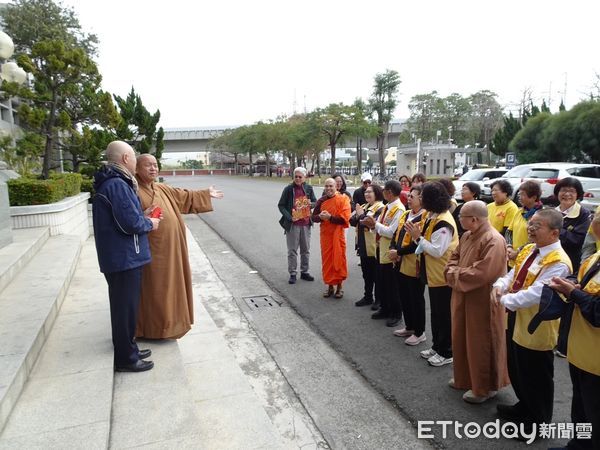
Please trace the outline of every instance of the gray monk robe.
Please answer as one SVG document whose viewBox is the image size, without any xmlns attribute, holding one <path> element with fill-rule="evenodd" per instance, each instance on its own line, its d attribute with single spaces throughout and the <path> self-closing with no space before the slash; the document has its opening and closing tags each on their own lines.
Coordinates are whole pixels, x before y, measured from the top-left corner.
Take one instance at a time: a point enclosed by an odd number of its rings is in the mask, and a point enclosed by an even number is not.
<svg viewBox="0 0 600 450">
<path fill-rule="evenodd" d="M 463 235 L 458 246 L 451 256 L 445 270 L 445 274 L 448 284 L 453 290 L 451 305 L 452 323 L 452 342 L 454 361 L 454 382 L 456 388 L 466 390 L 471 389 L 476 396 L 486 396 L 491 391 L 495 391 L 510 384 L 506 364 L 505 317 L 504 308 L 500 305 L 496 306 L 491 303 L 490 296 L 493 283 L 506 273 L 507 260 L 506 243 L 504 238 L 486 221 L 474 232 L 468 231 Z"/>
<path fill-rule="evenodd" d="M 135 336 L 153 339 L 179 338 L 189 331 L 194 318 L 193 309 L 193 295 L 186 237 L 186 228 L 181 214 L 198 213 L 212 211 L 212 204 L 208 189 L 193 191 L 175 188 L 164 184 L 152 183 L 148 186 L 143 186 L 140 182 L 138 194 L 144 210 L 152 206 L 159 206 L 164 213 L 158 229 L 148 234 L 152 259 L 151 263 L 144 266 L 139 316 Z"/>
</svg>

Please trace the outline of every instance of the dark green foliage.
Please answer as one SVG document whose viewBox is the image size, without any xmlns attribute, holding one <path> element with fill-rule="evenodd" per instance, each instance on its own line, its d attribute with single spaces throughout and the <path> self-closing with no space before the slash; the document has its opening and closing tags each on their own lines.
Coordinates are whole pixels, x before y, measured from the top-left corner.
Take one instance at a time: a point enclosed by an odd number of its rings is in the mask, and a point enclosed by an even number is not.
<svg viewBox="0 0 600 450">
<path fill-rule="evenodd" d="M 153 146 L 160 149 L 162 154 L 164 132 L 159 134 L 156 127 L 160 119 L 160 111 L 158 110 L 152 115 L 143 104 L 141 98 L 132 87 L 127 97 L 125 99 L 114 94 L 114 98 L 122 118 L 123 119 L 116 129 L 116 134 L 119 139 L 127 142 L 134 147 L 136 151 L 142 154 L 149 153 Z"/>
<path fill-rule="evenodd" d="M 10 206 L 17 206 L 35 205 L 53 203 L 59 201 L 68 196 L 77 195 L 80 191 L 82 179 L 81 174 L 52 174 L 50 178 L 46 180 L 23 177 L 7 181 Z"/>
<path fill-rule="evenodd" d="M 562 111 L 557 114 L 541 113 L 529 119 L 523 129 L 517 134 L 509 146 L 517 152 L 517 157 L 521 163 L 530 162 L 561 161 L 582 161 L 600 163 L 600 102 L 592 101 L 586 101 L 578 104 L 568 111 Z"/>
<path fill-rule="evenodd" d="M 81 192 L 89 192 L 90 194 L 90 200 L 92 198 L 95 192 L 93 188 L 93 179 L 89 178 L 83 178 L 81 184 Z"/>
</svg>

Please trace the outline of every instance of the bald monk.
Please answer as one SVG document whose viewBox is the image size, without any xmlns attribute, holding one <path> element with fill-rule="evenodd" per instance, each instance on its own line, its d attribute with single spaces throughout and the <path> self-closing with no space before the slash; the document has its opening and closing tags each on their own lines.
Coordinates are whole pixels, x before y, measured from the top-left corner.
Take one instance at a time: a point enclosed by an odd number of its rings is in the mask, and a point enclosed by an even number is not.
<svg viewBox="0 0 600 450">
<path fill-rule="evenodd" d="M 153 361 L 144 361 L 152 354 L 150 349 L 140 350 L 135 341 L 135 333 L 138 311 L 143 267 L 149 263 L 151 258 L 148 240 L 148 234 L 159 227 L 160 218 L 151 218 L 145 217 L 136 193 L 138 186 L 134 175 L 136 168 L 135 152 L 127 143 L 120 141 L 113 141 L 108 146 L 105 153 L 107 162 L 94 176 L 93 220 L 94 234 L 100 270 L 104 275 L 108 285 L 112 335 L 114 350 L 114 367 L 116 371 L 140 372 L 152 369 Z"/>
<path fill-rule="evenodd" d="M 445 269 L 445 275 L 448 285 L 453 289 L 451 302 L 452 332 L 452 340 L 454 360 L 454 377 L 449 384 L 456 389 L 466 390 L 463 400 L 469 403 L 481 403 L 495 396 L 499 389 L 510 384 L 506 363 L 506 347 L 504 327 L 505 319 L 504 308 L 489 301 L 492 284 L 506 273 L 507 253 L 505 240 L 489 223 L 487 205 L 478 199 L 464 204 L 458 217 L 465 232 L 461 238 L 458 246 L 452 253 Z"/>
<path fill-rule="evenodd" d="M 324 298 L 332 295 L 336 298 L 343 298 L 342 284 L 348 275 L 347 271 L 346 250 L 345 229 L 349 227 L 349 221 L 351 214 L 351 207 L 349 197 L 336 191 L 336 183 L 333 178 L 329 178 L 325 181 L 324 194 L 317 202 L 313 211 L 312 220 L 317 223 L 321 223 L 320 230 L 320 241 L 321 247 L 323 280 L 328 286 Z"/>
<path fill-rule="evenodd" d="M 158 166 L 155 157 L 149 154 L 141 154 L 137 160 L 137 178 L 139 185 L 138 194 L 143 208 L 148 211 L 160 206 L 162 213 L 161 230 L 148 237 L 153 261 L 143 269 L 142 291 L 139 316 L 137 324 L 136 336 L 151 339 L 178 339 L 189 331 L 194 321 L 193 306 L 193 295 L 186 237 L 186 228 L 181 214 L 198 213 L 212 211 L 211 198 L 223 198 L 223 193 L 212 186 L 204 190 L 189 190 L 176 188 L 154 181 L 158 174 Z"/>
</svg>

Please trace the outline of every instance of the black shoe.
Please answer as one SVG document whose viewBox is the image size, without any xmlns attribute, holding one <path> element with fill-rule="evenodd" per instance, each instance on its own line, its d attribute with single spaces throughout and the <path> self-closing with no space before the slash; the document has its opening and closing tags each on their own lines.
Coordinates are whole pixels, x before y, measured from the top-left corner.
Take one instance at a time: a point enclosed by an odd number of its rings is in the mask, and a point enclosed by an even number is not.
<svg viewBox="0 0 600 450">
<path fill-rule="evenodd" d="M 515 404 L 516 405 L 498 404 L 496 406 L 497 414 L 502 418 L 509 420 L 514 419 L 519 419 L 523 418 L 524 414 L 519 405 L 519 403 Z"/>
<path fill-rule="evenodd" d="M 135 363 L 130 364 L 122 366 L 116 366 L 114 371 L 121 372 L 140 372 L 149 370 L 154 367 L 154 363 L 151 361 L 140 360 Z"/>
<path fill-rule="evenodd" d="M 356 302 L 355 301 L 355 306 L 359 307 L 364 306 L 370 305 L 374 302 L 370 299 L 368 299 L 364 297 L 362 299 Z"/>
<path fill-rule="evenodd" d="M 391 318 L 389 318 L 386 322 L 386 326 L 389 327 L 396 327 L 401 322 L 401 318 L 393 317 Z"/>
<path fill-rule="evenodd" d="M 307 272 L 302 272 L 300 278 L 303 280 L 310 281 L 314 281 L 314 277 Z"/>
<path fill-rule="evenodd" d="M 380 310 L 371 315 L 371 318 L 376 320 L 387 319 L 389 316 L 384 312 Z"/>
<path fill-rule="evenodd" d="M 295 284 L 297 279 L 296 276 L 296 274 L 291 274 L 288 281 L 289 284 Z"/>
<path fill-rule="evenodd" d="M 138 358 L 141 359 L 145 359 L 151 356 L 152 352 L 151 349 L 145 349 L 143 350 L 139 350 L 138 353 Z"/>
<path fill-rule="evenodd" d="M 379 310 L 381 305 L 379 304 L 381 303 L 376 301 L 372 304 L 371 309 L 371 310 L 375 311 Z"/>
</svg>

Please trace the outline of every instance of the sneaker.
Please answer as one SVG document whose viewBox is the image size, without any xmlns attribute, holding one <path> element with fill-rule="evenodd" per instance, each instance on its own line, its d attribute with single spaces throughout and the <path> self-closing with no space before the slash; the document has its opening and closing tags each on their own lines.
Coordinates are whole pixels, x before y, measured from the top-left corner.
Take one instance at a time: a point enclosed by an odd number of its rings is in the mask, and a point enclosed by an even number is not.
<svg viewBox="0 0 600 450">
<path fill-rule="evenodd" d="M 438 354 L 434 355 L 428 359 L 428 363 L 433 366 L 438 367 L 440 367 L 444 365 L 450 364 L 454 361 L 452 357 L 448 358 L 444 358 L 444 357 Z"/>
<path fill-rule="evenodd" d="M 420 352 L 421 357 L 425 358 L 423 359 L 428 359 L 438 354 L 437 353 L 437 352 L 431 348 L 430 349 L 424 350 Z"/>
<path fill-rule="evenodd" d="M 401 337 L 408 337 L 414 334 L 414 331 L 412 330 L 407 330 L 406 328 L 402 328 L 397 330 L 396 330 L 392 333 L 396 336 Z"/>
<path fill-rule="evenodd" d="M 496 396 L 497 392 L 498 391 L 492 391 L 488 392 L 488 395 L 484 396 L 475 396 L 472 390 L 468 390 L 468 391 L 464 393 L 462 397 L 465 402 L 475 404 L 480 404 Z"/>
<path fill-rule="evenodd" d="M 289 284 L 295 284 L 297 279 L 296 276 L 296 274 L 291 274 L 288 281 Z"/>
<path fill-rule="evenodd" d="M 426 336 L 424 332 L 421 336 L 412 335 L 405 340 L 405 344 L 407 345 L 414 346 L 426 341 Z"/>
<path fill-rule="evenodd" d="M 303 272 L 300 277 L 302 280 L 309 281 L 314 281 L 314 277 L 307 272 Z"/>
</svg>

